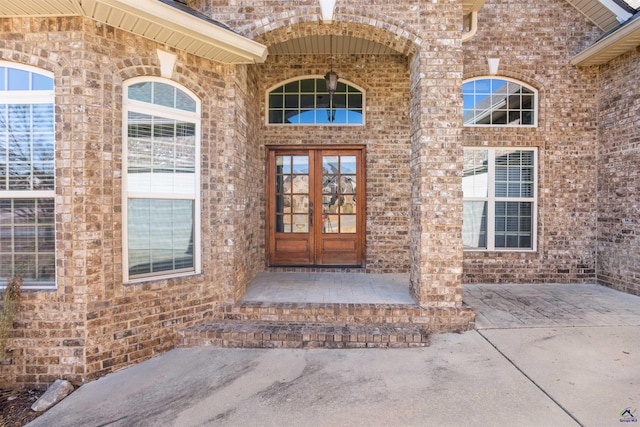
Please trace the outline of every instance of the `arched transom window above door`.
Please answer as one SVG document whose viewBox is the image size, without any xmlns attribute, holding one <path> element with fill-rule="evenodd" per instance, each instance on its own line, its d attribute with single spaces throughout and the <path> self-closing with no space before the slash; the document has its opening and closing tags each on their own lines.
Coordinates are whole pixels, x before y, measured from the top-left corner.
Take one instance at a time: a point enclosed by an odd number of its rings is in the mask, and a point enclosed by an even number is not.
<svg viewBox="0 0 640 427">
<path fill-rule="evenodd" d="M 365 95 L 363 90 L 354 85 L 341 80 L 338 83 L 335 93 L 331 97 L 327 89 L 325 78 L 320 76 L 302 77 L 280 83 L 267 91 L 267 125 L 364 125 Z"/>
</svg>

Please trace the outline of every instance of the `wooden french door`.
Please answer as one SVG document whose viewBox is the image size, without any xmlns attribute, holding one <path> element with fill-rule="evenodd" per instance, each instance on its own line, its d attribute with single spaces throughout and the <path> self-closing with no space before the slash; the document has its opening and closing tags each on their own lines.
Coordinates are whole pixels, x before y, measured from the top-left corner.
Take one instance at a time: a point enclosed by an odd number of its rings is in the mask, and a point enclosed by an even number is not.
<svg viewBox="0 0 640 427">
<path fill-rule="evenodd" d="M 364 167 L 364 147 L 309 147 L 301 148 L 268 147 L 267 215 L 268 263 L 273 266 L 362 266 L 364 261 L 365 212 Z"/>
</svg>

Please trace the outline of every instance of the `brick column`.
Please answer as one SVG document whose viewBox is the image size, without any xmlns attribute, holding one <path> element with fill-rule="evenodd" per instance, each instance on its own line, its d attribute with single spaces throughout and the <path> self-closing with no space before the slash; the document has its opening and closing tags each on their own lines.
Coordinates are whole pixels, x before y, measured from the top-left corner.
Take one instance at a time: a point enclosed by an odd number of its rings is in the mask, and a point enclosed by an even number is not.
<svg viewBox="0 0 640 427">
<path fill-rule="evenodd" d="M 460 307 L 462 300 L 461 280 L 463 259 L 461 231 L 462 219 L 462 180 L 463 154 L 461 134 L 462 120 L 462 105 L 461 86 L 463 70 L 463 59 L 458 21 L 462 15 L 461 4 L 424 4 L 425 27 L 420 51 L 411 59 L 411 142 L 412 146 L 411 165 L 412 186 L 411 233 L 411 294 L 422 307 Z M 443 30 L 442 23 L 448 23 Z"/>
</svg>

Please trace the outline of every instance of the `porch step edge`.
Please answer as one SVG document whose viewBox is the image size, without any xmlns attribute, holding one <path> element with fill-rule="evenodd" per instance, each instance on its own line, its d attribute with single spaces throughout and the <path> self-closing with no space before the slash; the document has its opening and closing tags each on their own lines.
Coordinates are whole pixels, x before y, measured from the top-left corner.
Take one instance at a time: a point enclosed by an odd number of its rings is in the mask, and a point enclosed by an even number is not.
<svg viewBox="0 0 640 427">
<path fill-rule="evenodd" d="M 429 345 L 429 336 L 426 330 L 419 325 L 365 324 L 315 323 L 251 321 L 218 320 L 180 330 L 178 334 L 180 347 L 200 347 L 205 346 L 247 348 L 392 348 L 425 347 Z"/>
<path fill-rule="evenodd" d="M 263 302 L 242 302 L 234 304 L 225 304 L 216 306 L 214 320 L 257 322 L 261 321 L 301 323 L 366 324 L 419 325 L 429 332 L 464 331 L 472 329 L 475 325 L 475 313 L 468 306 L 454 307 L 421 307 L 417 305 L 401 304 L 366 304 L 336 303 L 285 303 Z"/>
</svg>

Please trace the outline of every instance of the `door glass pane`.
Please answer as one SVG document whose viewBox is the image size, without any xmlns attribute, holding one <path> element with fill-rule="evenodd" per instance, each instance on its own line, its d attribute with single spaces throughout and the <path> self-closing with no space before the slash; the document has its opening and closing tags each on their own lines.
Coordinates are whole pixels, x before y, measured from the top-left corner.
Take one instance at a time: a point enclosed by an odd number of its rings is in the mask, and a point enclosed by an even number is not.
<svg viewBox="0 0 640 427">
<path fill-rule="evenodd" d="M 275 212 L 278 213 L 286 213 L 291 212 L 290 205 L 291 207 L 291 197 L 292 196 L 288 195 L 277 194 L 275 200 Z"/>
<path fill-rule="evenodd" d="M 280 175 L 275 177 L 275 182 L 276 190 L 275 188 L 276 193 L 282 193 L 284 190 L 284 176 Z"/>
<path fill-rule="evenodd" d="M 337 185 L 338 176 L 336 175 L 326 175 L 324 176 L 323 177 L 323 184 L 322 193 L 325 194 L 337 194 L 338 192 L 338 183 Z"/>
<path fill-rule="evenodd" d="M 292 193 L 300 193 L 309 194 L 309 182 L 308 175 L 294 175 L 293 178 Z"/>
<path fill-rule="evenodd" d="M 356 214 L 356 199 L 355 195 L 344 195 L 340 197 L 340 214 Z"/>
<path fill-rule="evenodd" d="M 354 175 L 349 175 L 345 176 L 343 175 L 340 179 L 340 193 L 343 194 L 355 194 L 356 180 L 356 176 Z"/>
<path fill-rule="evenodd" d="M 297 213 L 308 213 L 309 211 L 309 199 L 307 195 L 294 195 L 293 197 L 292 212 Z"/>
<path fill-rule="evenodd" d="M 343 174 L 355 174 L 356 172 L 356 156 L 341 156 L 340 163 L 340 173 Z"/>
<path fill-rule="evenodd" d="M 291 167 L 291 157 L 289 156 L 276 156 L 276 174 L 290 174 L 291 172 L 290 165 Z"/>
<path fill-rule="evenodd" d="M 275 220 L 275 231 L 283 233 L 309 233 L 309 156 L 280 155 L 275 157 L 275 196 L 274 200 Z"/>
<path fill-rule="evenodd" d="M 343 233 L 356 233 L 356 216 L 354 215 L 341 215 L 340 220 L 340 232 Z"/>
<path fill-rule="evenodd" d="M 293 173 L 300 174 L 308 174 L 309 172 L 309 157 L 307 156 L 293 156 Z"/>
<path fill-rule="evenodd" d="M 294 222 L 292 232 L 303 233 L 307 233 L 309 230 L 309 216 L 305 214 L 303 215 L 293 215 Z"/>
<path fill-rule="evenodd" d="M 322 162 L 323 174 L 322 180 L 323 184 L 322 190 L 323 196 L 322 202 L 323 222 L 323 233 L 356 233 L 356 187 L 357 177 L 355 174 L 357 170 L 357 160 L 356 156 L 349 155 L 339 156 L 323 156 Z"/>
<path fill-rule="evenodd" d="M 334 197 L 330 195 L 323 195 L 322 210 L 323 213 L 335 213 L 337 210 L 337 196 Z"/>
<path fill-rule="evenodd" d="M 322 166 L 322 170 L 323 174 L 334 174 L 339 172 L 339 169 L 338 156 L 323 156 Z"/>
<path fill-rule="evenodd" d="M 339 215 L 324 214 L 322 217 L 323 222 L 322 223 L 322 233 L 339 233 Z"/>
</svg>

